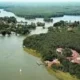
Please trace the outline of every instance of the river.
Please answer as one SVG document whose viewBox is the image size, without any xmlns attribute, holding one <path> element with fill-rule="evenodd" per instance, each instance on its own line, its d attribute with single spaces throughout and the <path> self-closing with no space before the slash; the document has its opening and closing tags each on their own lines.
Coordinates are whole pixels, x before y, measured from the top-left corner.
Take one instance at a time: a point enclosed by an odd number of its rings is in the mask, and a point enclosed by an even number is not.
<svg viewBox="0 0 80 80">
<path fill-rule="evenodd" d="M 17 36 L 14 34 L 10 35 L 12 36 L 0 36 L 0 80 L 59 80 L 56 77 L 49 74 L 44 65 L 39 66 L 36 62 L 38 61 L 40 62 L 42 61 L 38 58 L 29 54 L 23 50 L 23 47 L 22 45 L 23 39 L 26 37 L 22 36 Z M 46 33 L 47 31 L 47 27 L 51 26 L 54 22 L 64 19 L 62 20 L 69 20 L 67 21 L 72 20 L 72 21 L 75 20 L 80 20 L 80 16 L 74 16 L 76 17 L 70 16 L 66 16 L 62 17 L 54 18 L 54 19 L 53 23 L 46 23 L 47 26 L 46 29 L 42 30 L 44 29 L 40 28 L 40 27 L 35 30 L 34 30 L 30 33 L 33 34 Z M 18 17 L 14 14 L 10 12 L 4 11 L 2 8 L 1 10 L 0 17 L 9 16 L 13 16 L 17 18 L 17 21 L 25 21 L 25 20 L 24 18 Z M 29 22 L 27 23 L 41 21 L 43 22 L 43 19 L 41 18 L 36 18 L 36 20 L 32 19 L 34 20 L 26 20 L 27 21 Z"/>
<path fill-rule="evenodd" d="M 40 59 L 29 54 L 23 50 L 23 45 L 22 47 L 23 39 L 26 37 L 22 36 L 17 36 L 14 34 L 10 35 L 12 36 L 5 36 L 5 37 L 0 35 L 0 80 L 58 80 L 55 76 L 51 76 L 46 69 L 44 65 L 39 66 L 37 63 L 37 61 L 41 62 L 41 60 Z M 1 9 L 0 17 L 9 16 L 14 16 L 18 19 L 17 20 L 21 21 L 19 20 L 24 20 L 24 18 L 16 17 L 13 13 L 5 11 Z"/>
<path fill-rule="evenodd" d="M 29 54 L 23 50 L 22 44 L 24 37 L 20 36 L 11 35 L 10 37 L 8 36 L 5 37 L 1 36 L 0 37 L 0 80 L 58 80 L 53 76 L 52 76 L 49 74 L 44 66 L 44 65 L 39 66 L 39 64 L 38 66 L 36 62 L 41 60 L 40 59 Z"/>
</svg>

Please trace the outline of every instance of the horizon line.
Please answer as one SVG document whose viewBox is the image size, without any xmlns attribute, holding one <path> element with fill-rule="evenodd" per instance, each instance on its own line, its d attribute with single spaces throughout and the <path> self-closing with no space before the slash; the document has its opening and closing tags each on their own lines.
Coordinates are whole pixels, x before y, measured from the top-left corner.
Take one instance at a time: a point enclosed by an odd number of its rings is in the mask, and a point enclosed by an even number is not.
<svg viewBox="0 0 80 80">
<path fill-rule="evenodd" d="M 22 2 L 23 3 L 70 3 L 71 2 L 76 3 L 76 2 L 80 3 L 80 1 L 0 1 L 0 2 L 4 3 L 9 2 L 18 3 Z"/>
</svg>

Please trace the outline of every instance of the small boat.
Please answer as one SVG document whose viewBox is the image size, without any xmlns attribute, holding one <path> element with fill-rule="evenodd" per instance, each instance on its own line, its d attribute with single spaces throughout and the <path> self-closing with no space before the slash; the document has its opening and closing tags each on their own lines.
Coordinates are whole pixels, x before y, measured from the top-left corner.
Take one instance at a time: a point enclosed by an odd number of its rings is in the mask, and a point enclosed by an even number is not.
<svg viewBox="0 0 80 80">
<path fill-rule="evenodd" d="M 40 66 L 41 65 L 43 65 L 41 62 L 37 61 L 36 63 Z"/>
<path fill-rule="evenodd" d="M 20 74 L 21 76 L 22 74 L 22 69 L 19 70 Z"/>
<path fill-rule="evenodd" d="M 22 72 L 21 68 L 20 71 L 21 72 Z"/>
</svg>

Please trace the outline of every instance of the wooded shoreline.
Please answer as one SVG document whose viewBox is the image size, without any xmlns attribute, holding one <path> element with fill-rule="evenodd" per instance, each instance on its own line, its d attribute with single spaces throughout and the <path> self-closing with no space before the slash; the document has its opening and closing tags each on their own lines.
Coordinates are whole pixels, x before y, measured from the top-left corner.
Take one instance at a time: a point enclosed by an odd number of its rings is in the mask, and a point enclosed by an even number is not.
<svg viewBox="0 0 80 80">
<path fill-rule="evenodd" d="M 73 76 L 68 73 L 60 71 L 55 69 L 49 68 L 46 66 L 45 67 L 49 73 L 50 74 L 55 76 L 60 80 L 80 80 L 78 79 L 74 76 Z M 40 56 L 40 52 L 39 54 L 36 50 L 30 49 L 25 47 L 24 50 L 25 51 L 29 53 L 29 54 L 39 58 L 43 61 L 43 64 L 44 62 L 42 59 L 41 54 Z M 46 64 L 44 64 L 44 65 L 45 65 Z"/>
</svg>

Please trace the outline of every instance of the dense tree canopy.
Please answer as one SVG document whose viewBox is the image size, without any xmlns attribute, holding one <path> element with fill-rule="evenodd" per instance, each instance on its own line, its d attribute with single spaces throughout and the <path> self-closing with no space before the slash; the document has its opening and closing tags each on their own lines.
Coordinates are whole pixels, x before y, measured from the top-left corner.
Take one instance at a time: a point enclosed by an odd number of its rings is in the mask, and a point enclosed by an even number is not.
<svg viewBox="0 0 80 80">
<path fill-rule="evenodd" d="M 37 22 L 37 26 L 45 26 L 45 23 Z"/>
<path fill-rule="evenodd" d="M 15 17 L 0 17 L 0 35 L 1 33 L 4 37 L 6 34 L 10 35 L 12 33 L 10 32 L 15 32 L 17 34 L 26 35 L 24 34 L 29 34 L 31 30 L 36 29 L 36 24 L 35 23 L 27 24 L 27 23 L 26 21 L 23 25 L 23 22 L 18 23 Z"/>
<path fill-rule="evenodd" d="M 61 63 L 61 66 L 57 67 L 53 66 L 53 68 L 55 67 L 57 69 L 61 70 L 65 72 L 69 72 L 70 74 L 75 75 L 79 78 L 80 78 L 80 64 L 71 63 L 67 58 L 66 60 L 66 57 L 71 56 L 72 53 L 71 53 L 70 49 L 73 49 L 79 52 L 80 52 L 80 32 L 79 25 L 78 27 L 74 27 L 73 30 L 73 32 L 70 32 L 66 29 L 69 27 L 61 27 L 60 29 L 52 27 L 50 28 L 49 29 L 48 33 L 44 34 L 35 35 L 28 37 L 23 41 L 23 45 L 28 48 L 34 49 L 42 55 L 43 59 L 43 60 L 47 60 L 51 61 L 56 58 L 58 58 Z M 63 53 L 63 55 L 61 55 L 56 52 L 56 48 L 57 48 L 59 47 L 64 48 Z M 62 23 L 63 25 L 63 22 Z M 62 31 L 59 31 L 60 30 Z"/>
<path fill-rule="evenodd" d="M 44 21 L 47 22 L 53 22 L 53 19 L 49 18 L 44 18 Z"/>
</svg>

